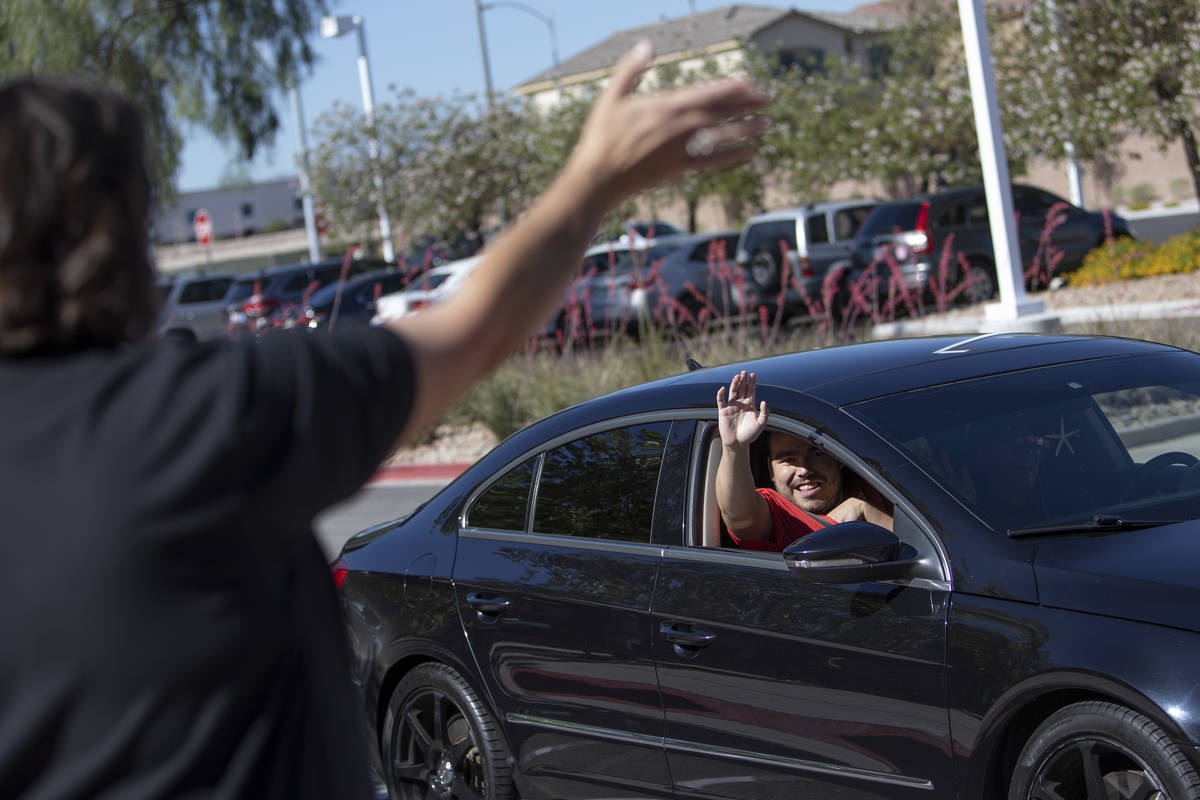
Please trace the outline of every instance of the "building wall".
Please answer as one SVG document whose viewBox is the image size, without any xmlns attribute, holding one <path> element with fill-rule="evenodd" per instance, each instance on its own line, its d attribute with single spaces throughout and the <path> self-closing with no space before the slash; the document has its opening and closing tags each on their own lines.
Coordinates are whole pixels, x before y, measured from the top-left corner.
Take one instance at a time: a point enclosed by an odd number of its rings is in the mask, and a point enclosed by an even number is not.
<svg viewBox="0 0 1200 800">
<path fill-rule="evenodd" d="M 153 220 L 153 236 L 156 243 L 176 243 L 194 240 L 192 225 L 195 211 L 202 208 L 207 210 L 213 225 L 214 239 L 237 237 L 261 232 L 269 226 L 274 227 L 285 226 L 289 228 L 303 226 L 303 214 L 296 178 L 282 178 L 276 180 L 225 189 L 220 188 L 180 193 L 173 203 L 156 210 Z"/>
</svg>

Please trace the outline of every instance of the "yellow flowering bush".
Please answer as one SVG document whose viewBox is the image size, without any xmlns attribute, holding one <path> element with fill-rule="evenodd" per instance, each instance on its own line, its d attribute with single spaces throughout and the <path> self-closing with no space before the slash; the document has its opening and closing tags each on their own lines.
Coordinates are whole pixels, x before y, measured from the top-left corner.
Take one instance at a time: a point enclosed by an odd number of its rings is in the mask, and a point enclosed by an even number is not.
<svg viewBox="0 0 1200 800">
<path fill-rule="evenodd" d="M 1183 273 L 1200 269 L 1200 232 L 1190 232 L 1174 237 L 1160 245 L 1124 237 L 1113 240 L 1095 249 L 1085 257 L 1082 267 L 1066 277 L 1070 286 L 1083 286 L 1157 275 Z"/>
</svg>

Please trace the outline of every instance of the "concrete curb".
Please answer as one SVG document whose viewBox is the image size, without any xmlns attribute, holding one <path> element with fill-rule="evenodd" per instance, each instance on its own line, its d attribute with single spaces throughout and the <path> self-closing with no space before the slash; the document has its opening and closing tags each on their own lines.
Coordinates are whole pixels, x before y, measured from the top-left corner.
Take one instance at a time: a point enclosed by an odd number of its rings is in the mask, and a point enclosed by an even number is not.
<svg viewBox="0 0 1200 800">
<path fill-rule="evenodd" d="M 433 464 L 421 464 L 399 465 L 381 468 L 367 481 L 368 485 L 387 485 L 409 483 L 445 483 L 457 477 L 469 467 L 471 463 L 437 463 Z"/>
<path fill-rule="evenodd" d="M 1200 316 L 1200 299 L 1057 308 L 1011 320 L 989 319 L 986 314 L 949 316 L 937 314 L 930 314 L 920 318 L 894 321 L 876 325 L 872 330 L 872 339 L 886 339 L 943 334 L 1006 332 L 1052 332 L 1059 329 L 1062 324 L 1081 324 L 1136 319 L 1158 319 Z"/>
</svg>

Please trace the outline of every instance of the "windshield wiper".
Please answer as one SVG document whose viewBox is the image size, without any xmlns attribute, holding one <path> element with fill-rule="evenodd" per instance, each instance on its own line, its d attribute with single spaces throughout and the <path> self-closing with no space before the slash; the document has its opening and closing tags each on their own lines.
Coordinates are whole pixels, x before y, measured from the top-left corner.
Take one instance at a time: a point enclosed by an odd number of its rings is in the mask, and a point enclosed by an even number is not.
<svg viewBox="0 0 1200 800">
<path fill-rule="evenodd" d="M 1011 538 L 1019 538 L 1060 533 L 1131 530 L 1176 524 L 1188 520 L 1137 520 L 1127 519 L 1114 515 L 1096 514 L 1090 520 L 1052 525 L 1009 529 L 1006 534 Z"/>
</svg>

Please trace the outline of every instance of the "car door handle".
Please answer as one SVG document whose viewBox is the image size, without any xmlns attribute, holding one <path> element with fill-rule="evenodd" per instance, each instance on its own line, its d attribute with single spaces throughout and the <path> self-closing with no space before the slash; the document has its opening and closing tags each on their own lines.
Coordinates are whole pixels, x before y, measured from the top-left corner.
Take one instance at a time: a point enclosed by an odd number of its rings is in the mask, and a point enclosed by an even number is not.
<svg viewBox="0 0 1200 800">
<path fill-rule="evenodd" d="M 667 639 L 679 647 L 697 649 L 709 646 L 717 639 L 716 634 L 698 630 L 680 630 L 677 623 L 665 622 L 660 627 L 660 633 Z"/>
<path fill-rule="evenodd" d="M 487 615 L 494 617 L 506 610 L 510 604 L 509 600 L 505 598 L 493 595 L 482 593 L 472 593 L 467 596 L 467 601 L 477 612 L 480 616 Z"/>
</svg>

